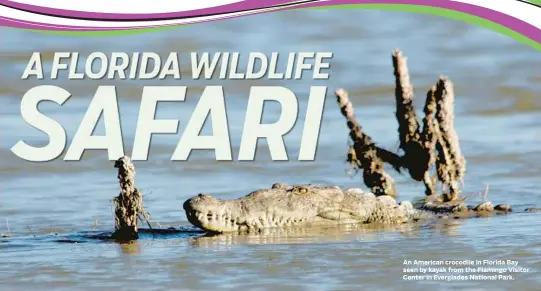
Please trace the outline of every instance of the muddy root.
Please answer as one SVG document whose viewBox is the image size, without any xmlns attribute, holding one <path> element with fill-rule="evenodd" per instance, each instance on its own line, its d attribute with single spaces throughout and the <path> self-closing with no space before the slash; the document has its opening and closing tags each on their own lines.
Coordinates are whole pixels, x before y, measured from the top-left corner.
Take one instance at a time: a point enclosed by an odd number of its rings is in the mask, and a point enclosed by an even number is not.
<svg viewBox="0 0 541 291">
<path fill-rule="evenodd" d="M 393 52 L 393 62 L 395 81 L 396 116 L 399 126 L 398 128 L 400 147 L 405 153 L 406 157 L 410 154 L 414 153 L 421 146 L 420 141 L 420 132 L 419 125 L 413 105 L 413 101 L 414 95 L 413 88 L 410 82 L 410 78 L 406 59 L 398 49 Z M 409 162 L 404 165 L 409 169 L 413 163 L 406 158 L 404 160 Z M 412 175 L 415 179 L 419 175 Z M 418 181 L 423 177 L 418 177 Z"/>
<path fill-rule="evenodd" d="M 383 160 L 382 156 L 389 161 L 399 161 L 399 157 L 392 153 L 376 146 L 372 140 L 372 138 L 363 132 L 361 127 L 358 123 L 355 116 L 351 102 L 349 100 L 348 93 L 342 89 L 338 89 L 335 93 L 342 113 L 346 119 L 348 127 L 350 130 L 350 137 L 353 143 L 348 154 L 348 162 L 353 166 L 355 170 L 363 169 L 363 180 L 366 186 L 370 188 L 375 195 L 384 195 L 397 196 L 392 177 L 386 173 L 383 167 Z"/>
<path fill-rule="evenodd" d="M 423 154 L 420 158 L 419 164 L 423 166 L 423 182 L 425 186 L 425 192 L 426 196 L 431 196 L 436 194 L 436 176 L 432 177 L 430 174 L 430 169 L 435 165 L 436 157 L 435 149 L 438 136 L 438 132 L 436 131 L 437 125 L 437 121 L 435 120 L 436 104 L 435 91 L 436 93 L 436 86 L 432 86 L 427 94 L 424 108 L 423 127 L 421 134 L 421 143 L 423 150 Z"/>
<path fill-rule="evenodd" d="M 454 127 L 454 94 L 452 81 L 445 77 L 440 77 L 435 92 L 436 105 L 437 137 L 436 149 L 438 153 L 436 161 L 437 172 L 438 178 L 446 190 L 446 199 L 450 201 L 455 200 L 458 196 L 460 192 L 459 186 L 464 178 L 466 163 L 465 158 L 462 156 L 459 144 L 459 139 Z"/>
<path fill-rule="evenodd" d="M 422 132 L 417 118 L 413 104 L 414 94 L 413 86 L 411 85 L 407 61 L 400 50 L 395 50 L 392 55 L 395 80 L 396 117 L 398 122 L 398 127 L 400 146 L 404 153 L 402 157 L 405 168 L 407 168 L 411 178 L 417 181 L 423 181 L 425 185 L 425 194 L 428 196 L 435 194 L 435 181 L 431 177 L 429 172 L 430 168 L 434 163 L 435 158 L 433 152 L 435 136 L 434 135 L 434 124 L 433 124 L 435 108 L 434 88 L 428 92 L 424 110 L 423 127 Z"/>
<path fill-rule="evenodd" d="M 411 83 L 406 59 L 398 48 L 392 54 L 395 82 L 396 118 L 398 122 L 399 147 L 403 152 L 402 156 L 376 146 L 372 139 L 363 132 L 354 115 L 353 110 L 346 91 L 342 89 L 337 90 L 336 94 L 342 114 L 346 117 L 351 139 L 353 143 L 349 150 L 348 161 L 356 170 L 363 169 L 363 177 L 365 184 L 379 195 L 396 195 L 392 179 L 383 169 L 383 163 L 388 163 L 399 172 L 403 169 L 407 169 L 411 179 L 424 182 L 426 196 L 435 196 L 437 180 L 441 182 L 444 190 L 443 201 L 454 201 L 458 198 L 465 172 L 466 162 L 460 151 L 459 140 L 454 127 L 454 101 L 453 84 L 445 77 L 440 77 L 439 82 L 428 91 L 423 112 L 422 127 L 417 118 L 413 104 L 414 96 L 414 90 Z M 434 176 L 430 171 L 435 165 Z"/>
<path fill-rule="evenodd" d="M 148 215 L 144 210 L 143 205 L 143 197 L 140 191 L 135 186 L 135 168 L 129 157 L 124 156 L 120 158 L 115 162 L 114 167 L 118 169 L 118 178 L 120 186 L 120 194 L 114 198 L 113 202 L 115 205 L 115 231 L 112 236 L 114 239 L 123 240 L 135 240 L 139 238 L 138 233 L 138 216 L 143 215 L 146 219 Z"/>
</svg>

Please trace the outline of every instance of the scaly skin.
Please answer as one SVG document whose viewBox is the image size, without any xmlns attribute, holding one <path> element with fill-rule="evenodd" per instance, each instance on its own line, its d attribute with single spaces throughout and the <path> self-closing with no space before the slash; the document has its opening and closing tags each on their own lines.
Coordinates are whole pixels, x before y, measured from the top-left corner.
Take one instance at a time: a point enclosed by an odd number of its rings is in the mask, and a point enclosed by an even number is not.
<svg viewBox="0 0 541 291">
<path fill-rule="evenodd" d="M 326 187 L 310 185 L 302 185 L 292 186 L 280 184 L 274 184 L 271 189 L 264 189 L 258 190 L 238 199 L 224 200 L 201 194 L 186 201 L 183 206 L 190 223 L 206 231 L 215 233 L 234 232 L 252 232 L 270 228 L 303 227 L 358 223 L 357 224 L 375 223 L 384 224 L 397 224 L 433 218 L 463 218 L 483 216 L 494 214 L 505 214 L 513 210 L 505 204 L 494 206 L 489 202 L 482 203 L 475 207 L 469 207 L 463 202 L 444 203 L 436 202 L 426 202 L 415 209 L 411 202 L 405 201 L 398 204 L 395 199 L 388 195 L 376 196 L 371 193 L 367 193 L 357 188 L 343 190 L 338 187 Z"/>
<path fill-rule="evenodd" d="M 415 210 L 410 202 L 403 202 L 399 204 L 391 197 L 386 195 L 377 197 L 371 193 L 364 193 L 359 189 L 353 189 L 343 190 L 338 187 L 324 187 L 308 185 L 302 185 L 292 186 L 276 184 L 270 189 L 263 189 L 255 191 L 242 198 L 230 200 L 221 200 L 207 195 L 201 194 L 186 201 L 184 206 L 189 222 L 198 227 L 210 232 L 257 231 L 263 229 L 275 227 L 330 225 L 353 223 L 379 223 L 390 224 L 403 223 L 415 218 L 426 216 L 424 211 Z"/>
</svg>

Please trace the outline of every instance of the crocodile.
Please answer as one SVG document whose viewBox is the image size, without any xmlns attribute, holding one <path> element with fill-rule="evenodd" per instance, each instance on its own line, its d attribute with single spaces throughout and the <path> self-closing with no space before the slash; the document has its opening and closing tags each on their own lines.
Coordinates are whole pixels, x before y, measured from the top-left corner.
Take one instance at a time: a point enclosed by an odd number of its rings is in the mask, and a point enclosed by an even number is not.
<svg viewBox="0 0 541 291">
<path fill-rule="evenodd" d="M 456 201 L 451 204 L 440 202 L 424 202 L 414 208 L 413 202 L 407 201 L 398 202 L 391 195 L 376 195 L 372 193 L 363 191 L 359 188 L 344 189 L 334 186 L 298 185 L 274 184 L 271 188 L 256 190 L 243 197 L 235 199 L 218 199 L 207 194 L 200 194 L 185 201 L 183 205 L 188 221 L 195 226 L 211 233 L 244 232 L 257 232 L 267 229 L 274 228 L 319 226 L 356 223 L 361 224 L 375 223 L 382 224 L 399 224 L 433 218 L 463 218 L 496 213 L 503 214 L 512 211 L 510 207 L 504 204 L 494 206 L 489 202 L 481 203 L 475 207 L 467 206 L 464 201 Z"/>
</svg>

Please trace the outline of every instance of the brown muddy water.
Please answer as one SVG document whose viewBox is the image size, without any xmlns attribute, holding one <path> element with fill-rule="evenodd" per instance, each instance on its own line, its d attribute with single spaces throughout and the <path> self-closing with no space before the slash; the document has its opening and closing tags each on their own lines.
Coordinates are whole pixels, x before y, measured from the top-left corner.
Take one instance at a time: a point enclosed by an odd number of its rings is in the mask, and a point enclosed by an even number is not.
<svg viewBox="0 0 541 291">
<path fill-rule="evenodd" d="M 228 235 L 209 237 L 196 233 L 152 237 L 146 234 L 138 243 L 126 245 L 85 240 L 83 234 L 113 230 L 111 198 L 118 192 L 115 170 L 103 151 L 88 151 L 81 162 L 54 161 L 45 163 L 24 162 L 8 150 L 20 139 L 35 144 L 47 143 L 46 136 L 23 122 L 19 110 L 21 97 L 29 89 L 40 84 L 57 84 L 74 94 L 62 107 L 47 103 L 40 105 L 40 109 L 63 124 L 72 139 L 98 84 L 117 85 L 126 152 L 130 154 L 143 85 L 191 85 L 185 102 L 159 105 L 157 118 L 180 119 L 179 135 L 156 135 L 153 139 L 148 162 L 137 162 L 137 184 L 145 193 L 145 202 L 155 228 L 188 225 L 182 206 L 184 200 L 203 191 L 226 199 L 241 196 L 257 188 L 270 187 L 274 182 L 326 184 L 347 187 L 362 187 L 359 176 L 349 177 L 345 163 L 348 138 L 344 119 L 340 114 L 332 92 L 340 86 L 349 90 L 360 122 L 381 145 L 396 151 L 398 144 L 394 105 L 391 51 L 398 46 L 406 54 L 417 94 L 417 110 L 421 108 L 426 90 L 444 73 L 456 84 L 456 126 L 467 162 L 465 189 L 472 202 L 479 201 L 486 184 L 490 185 L 488 198 L 495 203 L 507 202 L 519 210 L 541 204 L 541 53 L 521 43 L 483 28 L 444 18 L 395 12 L 365 11 L 298 11 L 268 14 L 196 25 L 146 34 L 109 37 L 76 37 L 41 34 L 4 28 L 0 29 L 0 130 L 1 134 L 0 167 L 0 233 L 11 233 L 12 237 L 0 239 L 0 289 L 10 291 L 43 290 L 382 290 L 539 290 L 541 261 L 540 215 L 523 213 L 488 218 L 385 228 L 350 226 L 318 229 L 276 230 L 254 235 Z M 84 55 L 94 51 L 154 51 L 164 55 L 174 50 L 186 54 L 191 51 L 270 52 L 329 51 L 334 52 L 330 80 L 272 81 L 110 81 L 20 81 L 22 71 L 33 50 L 44 52 L 49 67 L 53 51 L 77 51 Z M 215 162 L 213 152 L 196 151 L 187 162 L 171 162 L 170 157 L 205 85 L 224 85 L 234 158 L 238 152 L 250 85 L 282 85 L 294 89 L 300 101 L 299 122 L 286 138 L 290 162 L 272 162 L 263 141 L 255 162 Z M 509 260 L 519 260 L 519 266 L 531 270 L 526 273 L 516 273 L 513 281 L 407 281 L 403 279 L 403 260 Z M 309 88 L 313 85 L 329 86 L 316 160 L 312 162 L 296 162 Z M 399 198 L 405 201 L 422 197 L 424 186 L 392 173 L 398 182 Z M 271 105 L 266 110 L 264 119 L 272 121 L 279 107 Z M 96 134 L 103 134 L 103 123 L 97 126 Z M 79 239 L 78 244 L 60 242 Z"/>
</svg>

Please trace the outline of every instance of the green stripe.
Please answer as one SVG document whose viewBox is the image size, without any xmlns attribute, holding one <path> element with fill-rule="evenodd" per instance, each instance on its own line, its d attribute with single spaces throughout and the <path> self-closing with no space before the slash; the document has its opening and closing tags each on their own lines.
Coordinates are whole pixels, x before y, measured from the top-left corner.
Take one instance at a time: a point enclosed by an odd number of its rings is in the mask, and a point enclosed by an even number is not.
<svg viewBox="0 0 541 291">
<path fill-rule="evenodd" d="M 420 5 L 396 4 L 351 4 L 347 5 L 338 5 L 307 8 L 300 9 L 319 9 L 323 10 L 330 9 L 356 9 L 379 10 L 384 10 L 399 11 L 435 15 L 462 21 L 484 27 L 507 36 L 541 51 L 541 44 L 523 35 L 508 28 L 483 18 L 465 13 L 443 8 L 422 6 Z M 180 27 L 185 25 L 172 26 L 152 28 L 136 29 L 109 31 L 58 31 L 36 30 L 30 30 L 36 32 L 57 34 L 77 36 L 112 36 L 151 32 Z M 530 2 L 541 3 L 541 0 L 535 0 Z"/>
<path fill-rule="evenodd" d="M 465 13 L 443 8 L 403 4 L 351 4 L 349 5 L 337 5 L 321 7 L 306 8 L 309 9 L 363 9 L 399 11 L 435 15 L 458 20 L 484 27 L 507 36 L 532 47 L 537 50 L 541 51 L 541 44 L 515 31 L 504 26 L 483 18 Z"/>
<path fill-rule="evenodd" d="M 541 7 L 541 0 L 530 0 L 529 2 L 533 3 L 537 5 L 540 5 Z"/>
</svg>

